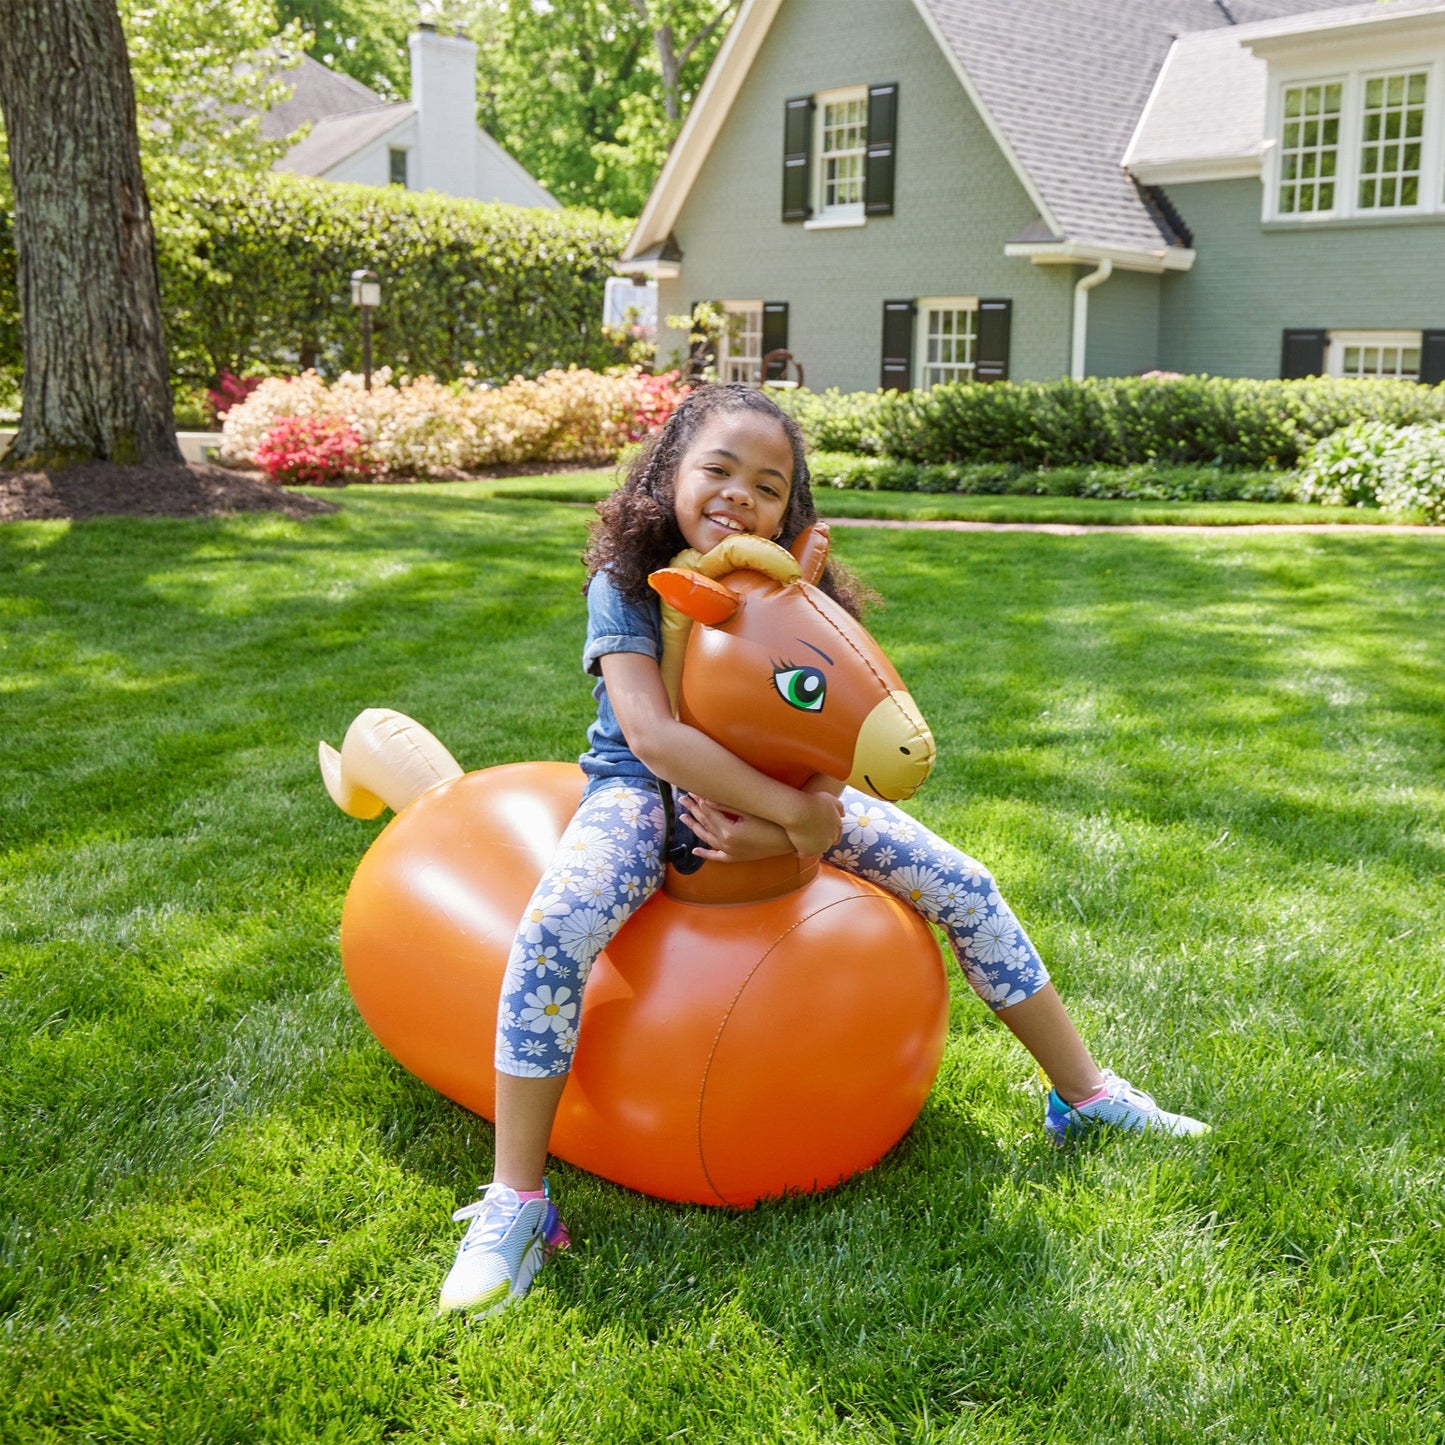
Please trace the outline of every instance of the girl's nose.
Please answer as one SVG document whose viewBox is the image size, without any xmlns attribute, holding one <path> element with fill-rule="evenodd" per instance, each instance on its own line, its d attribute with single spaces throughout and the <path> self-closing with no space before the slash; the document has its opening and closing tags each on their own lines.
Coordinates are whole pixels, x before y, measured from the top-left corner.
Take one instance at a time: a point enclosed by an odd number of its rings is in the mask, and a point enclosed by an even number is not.
<svg viewBox="0 0 1445 1445">
<path fill-rule="evenodd" d="M 750 507 L 752 506 L 754 501 L 751 490 L 746 484 L 735 478 L 730 478 L 723 490 L 723 497 L 738 501 Z"/>
</svg>

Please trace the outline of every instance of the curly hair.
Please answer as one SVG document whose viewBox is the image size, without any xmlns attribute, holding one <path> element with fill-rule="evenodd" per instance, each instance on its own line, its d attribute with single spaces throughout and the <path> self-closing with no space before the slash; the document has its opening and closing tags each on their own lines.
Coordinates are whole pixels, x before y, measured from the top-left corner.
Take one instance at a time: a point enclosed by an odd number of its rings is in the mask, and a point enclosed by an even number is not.
<svg viewBox="0 0 1445 1445">
<path fill-rule="evenodd" d="M 817 517 L 801 427 L 762 392 L 742 384 L 713 384 L 695 387 L 635 456 L 621 485 L 600 502 L 583 557 L 589 583 L 595 572 L 606 569 L 621 594 L 636 603 L 653 597 L 646 579 L 688 545 L 678 526 L 675 513 L 675 479 L 680 462 L 702 428 L 713 416 L 734 410 L 750 410 L 775 420 L 788 438 L 793 456 L 793 475 L 779 544 L 787 548 Z M 818 585 L 856 618 L 873 595 L 845 569 L 829 561 Z"/>
</svg>

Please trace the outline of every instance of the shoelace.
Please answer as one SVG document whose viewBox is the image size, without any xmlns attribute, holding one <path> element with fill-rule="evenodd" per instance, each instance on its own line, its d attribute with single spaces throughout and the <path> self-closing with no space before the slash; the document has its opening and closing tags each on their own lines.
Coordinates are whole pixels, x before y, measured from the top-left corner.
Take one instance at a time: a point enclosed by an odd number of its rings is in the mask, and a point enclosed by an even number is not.
<svg viewBox="0 0 1445 1445">
<path fill-rule="evenodd" d="M 499 1242 L 515 1218 L 517 1211 L 507 1209 L 504 1195 L 489 1188 L 482 1198 L 456 1210 L 452 1216 L 454 1222 L 473 1221 L 461 1243 L 461 1249 L 465 1251 L 478 1247 L 489 1247 Z"/>
</svg>

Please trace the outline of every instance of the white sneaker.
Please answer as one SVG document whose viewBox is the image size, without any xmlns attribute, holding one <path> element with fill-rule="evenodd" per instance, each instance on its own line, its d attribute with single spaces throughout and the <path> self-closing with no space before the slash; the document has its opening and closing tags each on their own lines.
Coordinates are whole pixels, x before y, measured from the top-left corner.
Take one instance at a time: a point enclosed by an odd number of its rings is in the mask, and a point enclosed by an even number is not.
<svg viewBox="0 0 1445 1445">
<path fill-rule="evenodd" d="M 1098 1125 L 1106 1125 L 1133 1131 L 1153 1130 L 1173 1135 L 1195 1135 L 1211 1132 L 1211 1126 L 1186 1115 L 1172 1113 L 1159 1107 L 1151 1097 L 1111 1071 L 1104 1070 L 1104 1095 L 1080 1106 L 1071 1106 L 1054 1090 L 1050 1088 L 1046 1108 L 1045 1127 L 1052 1140 L 1059 1144 Z"/>
<path fill-rule="evenodd" d="M 548 1193 L 543 1199 L 521 1200 L 513 1189 L 498 1181 L 484 1187 L 482 1199 L 455 1211 L 454 1221 L 472 1220 L 441 1289 L 440 1311 L 464 1310 L 490 1314 L 525 1295 L 538 1271 L 554 1251 L 567 1247 L 571 1240 Z"/>
</svg>

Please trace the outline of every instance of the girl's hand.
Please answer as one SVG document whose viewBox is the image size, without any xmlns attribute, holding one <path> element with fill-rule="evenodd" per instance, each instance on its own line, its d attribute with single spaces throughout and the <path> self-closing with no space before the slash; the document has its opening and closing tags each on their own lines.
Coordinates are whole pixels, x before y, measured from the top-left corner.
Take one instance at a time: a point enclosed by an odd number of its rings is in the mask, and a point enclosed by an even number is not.
<svg viewBox="0 0 1445 1445">
<path fill-rule="evenodd" d="M 803 857 L 824 854 L 839 841 L 842 831 L 843 808 L 838 798 L 829 790 L 823 788 L 817 791 L 805 790 L 796 795 L 801 801 L 796 815 L 784 824 L 792 849 Z"/>
<path fill-rule="evenodd" d="M 693 849 L 695 856 L 719 862 L 740 862 L 791 854 L 794 850 L 788 834 L 783 828 L 765 819 L 724 809 L 711 801 L 691 793 L 680 798 L 679 814 L 704 845 Z"/>
</svg>

